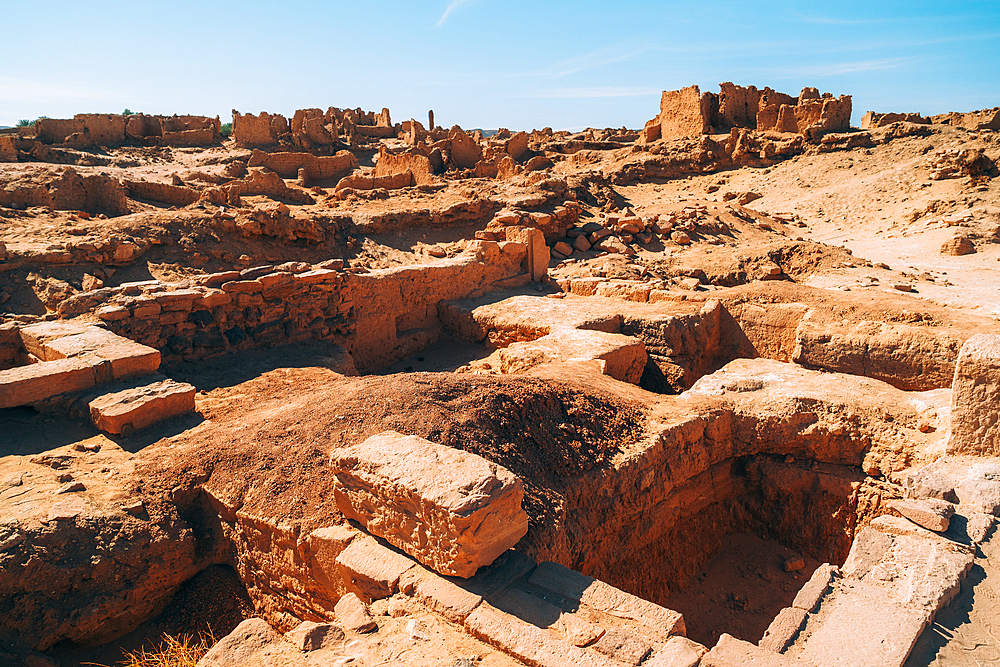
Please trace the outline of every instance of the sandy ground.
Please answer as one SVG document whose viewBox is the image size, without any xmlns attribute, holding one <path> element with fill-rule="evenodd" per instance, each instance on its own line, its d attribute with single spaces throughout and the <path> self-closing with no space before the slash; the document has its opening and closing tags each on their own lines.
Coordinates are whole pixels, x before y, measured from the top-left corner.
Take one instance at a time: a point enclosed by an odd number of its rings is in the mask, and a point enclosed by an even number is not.
<svg viewBox="0 0 1000 667">
<path fill-rule="evenodd" d="M 688 637 L 709 647 L 714 646 L 723 632 L 755 644 L 761 638 L 773 619 L 782 608 L 790 605 L 797 592 L 820 563 L 812 558 L 804 558 L 805 567 L 797 572 L 787 572 L 782 568 L 785 561 L 802 555 L 777 542 L 763 539 L 753 534 L 737 534 L 724 537 L 722 548 L 693 579 L 687 588 L 673 592 L 664 605 L 684 614 Z"/>
</svg>

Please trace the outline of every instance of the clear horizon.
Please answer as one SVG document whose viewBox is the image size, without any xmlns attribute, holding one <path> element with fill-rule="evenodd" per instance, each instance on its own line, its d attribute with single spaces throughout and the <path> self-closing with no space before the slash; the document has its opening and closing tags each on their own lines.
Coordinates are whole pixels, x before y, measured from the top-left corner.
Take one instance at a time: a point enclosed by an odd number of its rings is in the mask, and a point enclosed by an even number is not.
<svg viewBox="0 0 1000 667">
<path fill-rule="evenodd" d="M 486 0 L 423 1 L 406 4 L 290 1 L 279 7 L 261 2 L 94 3 L 89 6 L 42 0 L 30 8 L 39 21 L 10 26 L 0 50 L 5 62 L 15 64 L 0 75 L 0 126 L 44 116 L 67 119 L 77 113 L 198 114 L 230 119 L 232 110 L 291 114 L 300 107 L 390 109 L 394 123 L 413 117 L 424 122 L 431 108 L 439 125 L 491 129 L 640 127 L 657 114 L 660 92 L 692 85 L 717 93 L 721 81 L 772 88 L 795 96 L 805 86 L 853 97 L 855 126 L 865 111 L 937 113 L 975 110 L 1000 106 L 1000 2 L 975 0 L 959 4 L 917 2 L 848 3 L 828 8 L 805 2 L 652 2 L 625 0 L 612 6 L 587 0 L 573 4 Z"/>
</svg>

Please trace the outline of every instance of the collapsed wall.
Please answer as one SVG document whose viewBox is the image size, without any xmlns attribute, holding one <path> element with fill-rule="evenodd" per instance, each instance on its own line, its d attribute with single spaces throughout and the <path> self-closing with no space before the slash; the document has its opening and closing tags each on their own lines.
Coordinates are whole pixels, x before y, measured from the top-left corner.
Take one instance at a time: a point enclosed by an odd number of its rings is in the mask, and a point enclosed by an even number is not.
<svg viewBox="0 0 1000 667">
<path fill-rule="evenodd" d="M 45 144 L 67 145 L 81 148 L 97 146 L 118 146 L 129 141 L 136 141 L 167 146 L 206 146 L 218 143 L 221 137 L 219 118 L 185 115 L 163 116 L 139 114 L 126 115 L 116 114 L 77 114 L 71 119 L 55 119 L 43 118 L 35 121 L 35 139 Z"/>
<path fill-rule="evenodd" d="M 738 128 L 801 134 L 810 139 L 817 139 L 826 133 L 850 130 L 851 96 L 843 95 L 836 99 L 829 93 L 820 94 L 816 88 L 804 88 L 797 98 L 765 88 L 759 91 L 755 86 L 745 87 L 722 82 L 719 94 L 709 92 L 701 93 L 697 86 L 662 93 L 659 116 L 646 123 L 640 138 L 647 143 L 656 141 L 723 133 Z"/>
<path fill-rule="evenodd" d="M 363 143 L 370 138 L 379 139 L 396 137 L 400 127 L 392 124 L 389 110 L 384 108 L 380 113 L 358 109 L 342 109 L 330 107 L 325 112 L 317 108 L 297 110 L 290 121 L 282 115 L 263 112 L 256 116 L 233 110 L 233 137 L 239 146 L 256 147 L 271 146 L 284 143 L 307 149 L 328 147 L 344 143 Z"/>
</svg>

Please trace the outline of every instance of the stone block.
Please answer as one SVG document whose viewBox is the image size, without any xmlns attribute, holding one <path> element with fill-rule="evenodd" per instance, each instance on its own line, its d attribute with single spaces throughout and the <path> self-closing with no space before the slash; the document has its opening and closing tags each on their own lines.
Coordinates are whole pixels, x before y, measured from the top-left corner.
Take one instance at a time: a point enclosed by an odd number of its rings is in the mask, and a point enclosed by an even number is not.
<svg viewBox="0 0 1000 667">
<path fill-rule="evenodd" d="M 111 434 L 121 434 L 128 430 L 139 430 L 161 421 L 190 413 L 194 410 L 195 387 L 185 383 L 179 383 L 169 379 L 101 396 L 90 401 L 88 406 L 92 422 L 98 429 Z"/>
<path fill-rule="evenodd" d="M 81 323 L 61 321 L 44 322 L 20 328 L 20 335 L 25 348 L 30 354 L 43 361 L 49 361 L 60 357 L 47 358 L 49 353 L 45 347 L 48 342 L 67 336 L 81 334 L 91 328 Z"/>
<path fill-rule="evenodd" d="M 328 623 L 320 623 L 309 621 L 304 621 L 291 631 L 285 634 L 285 638 L 301 651 L 308 652 L 324 648 L 333 648 L 345 639 L 345 634 L 338 626 Z"/>
<path fill-rule="evenodd" d="M 956 508 L 952 503 L 938 499 L 911 499 L 907 500 L 894 500 L 889 503 L 889 507 L 911 521 L 929 530 L 937 532 L 944 532 L 948 530 L 951 518 L 955 514 Z"/>
<path fill-rule="evenodd" d="M 484 602 L 465 620 L 465 627 L 472 635 L 529 665 L 536 667 L 621 667 L 619 663 L 597 653 L 574 646 L 568 642 L 557 639 L 546 631 L 508 615 Z"/>
<path fill-rule="evenodd" d="M 685 635 L 686 631 L 683 616 L 677 612 L 647 601 L 592 578 L 553 562 L 544 562 L 537 567 L 528 580 L 531 584 L 579 602 L 611 616 L 632 620 L 645 625 L 656 639 L 664 641 L 673 635 Z"/>
<path fill-rule="evenodd" d="M 928 530 L 907 519 L 888 515 L 885 515 L 874 518 L 869 524 L 870 527 L 886 535 L 913 535 L 933 538 L 935 534 Z"/>
<path fill-rule="evenodd" d="M 707 651 L 706 647 L 685 637 L 676 636 L 671 638 L 645 663 L 643 667 L 696 667 Z"/>
<path fill-rule="evenodd" d="M 988 456 L 1000 456 L 1000 334 L 978 334 L 966 340 L 961 349 L 956 366 L 952 390 L 951 428 L 947 448 L 949 454 Z"/>
<path fill-rule="evenodd" d="M 792 606 L 808 612 L 812 612 L 826 593 L 838 570 L 836 566 L 829 564 L 823 564 L 815 570 L 810 578 L 797 593 L 793 601 Z"/>
<path fill-rule="evenodd" d="M 805 610 L 795 607 L 786 607 L 779 612 L 766 631 L 758 644 L 761 648 L 781 654 L 793 641 L 798 634 L 808 614 Z"/>
<path fill-rule="evenodd" d="M 452 622 L 461 622 L 481 603 L 483 598 L 424 568 L 416 566 L 402 574 L 399 583 L 400 590 L 411 595 L 430 608 L 439 613 Z"/>
<path fill-rule="evenodd" d="M 377 624 L 370 614 L 368 609 L 364 602 L 353 593 L 348 593 L 340 598 L 335 607 L 335 612 L 337 619 L 347 631 L 355 633 L 366 633 L 377 629 Z"/>
<path fill-rule="evenodd" d="M 401 575 L 416 565 L 410 559 L 383 546 L 369 536 L 354 539 L 336 558 L 339 573 L 347 588 L 357 594 L 363 599 L 369 601 L 388 597 L 397 591 Z"/>
<path fill-rule="evenodd" d="M 59 394 L 80 391 L 92 388 L 96 385 L 95 374 L 91 363 L 88 359 L 74 358 L 26 365 L 0 371 L 0 409 L 30 404 Z"/>
<path fill-rule="evenodd" d="M 616 629 L 609 629 L 594 645 L 594 649 L 607 655 L 624 664 L 637 667 L 652 653 L 652 648 L 645 642 L 626 632 Z"/>
<path fill-rule="evenodd" d="M 94 356 L 111 361 L 113 379 L 120 380 L 138 377 L 154 373 L 159 368 L 161 357 L 160 352 L 154 348 L 117 336 L 117 340 L 109 342 L 94 351 Z"/>
<path fill-rule="evenodd" d="M 271 628 L 262 618 L 251 618 L 242 622 L 228 635 L 215 644 L 197 663 L 197 667 L 239 667 L 250 664 L 255 653 L 276 642 L 282 641 L 281 635 Z"/>
<path fill-rule="evenodd" d="M 202 297 L 203 293 L 200 290 L 178 290 L 158 293 L 152 296 L 163 310 L 178 310 L 190 307 L 193 301 Z"/>
<path fill-rule="evenodd" d="M 839 591 L 824 603 L 820 612 L 810 618 L 800 638 L 787 653 L 814 664 L 821 665 L 835 664 L 839 667 L 902 667 L 917 639 L 930 621 L 930 611 L 887 601 L 875 590 L 862 586 L 857 586 L 845 591 Z"/>
<path fill-rule="evenodd" d="M 701 660 L 700 667 L 813 667 L 814 663 L 787 655 L 775 653 L 723 633 L 718 642 Z"/>
<path fill-rule="evenodd" d="M 507 470 L 475 455 L 395 432 L 384 432 L 356 445 L 333 450 L 330 460 L 336 477 L 334 491 L 337 504 L 342 513 L 440 573 L 470 578 L 480 566 L 489 564 L 527 533 L 528 517 L 521 507 L 523 482 Z"/>
</svg>

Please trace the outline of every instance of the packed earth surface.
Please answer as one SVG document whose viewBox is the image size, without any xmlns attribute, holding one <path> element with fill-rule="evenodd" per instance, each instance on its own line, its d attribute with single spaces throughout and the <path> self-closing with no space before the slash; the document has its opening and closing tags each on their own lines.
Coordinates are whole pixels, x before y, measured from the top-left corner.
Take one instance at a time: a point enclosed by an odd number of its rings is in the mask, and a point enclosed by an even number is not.
<svg viewBox="0 0 1000 667">
<path fill-rule="evenodd" d="M 233 113 L 231 126 L 208 117 L 84 114 L 0 132 L 0 666 L 112 665 L 180 643 L 200 667 L 239 665 L 629 665 L 646 667 L 987 665 L 1000 660 L 1000 539 L 994 536 L 1000 496 L 1000 108 L 935 116 L 870 112 L 853 128 L 851 98 L 805 88 L 798 96 L 723 83 L 719 92 L 664 91 L 658 114 L 641 129 L 471 131 L 356 109 L 301 109 L 292 116 Z"/>
</svg>

